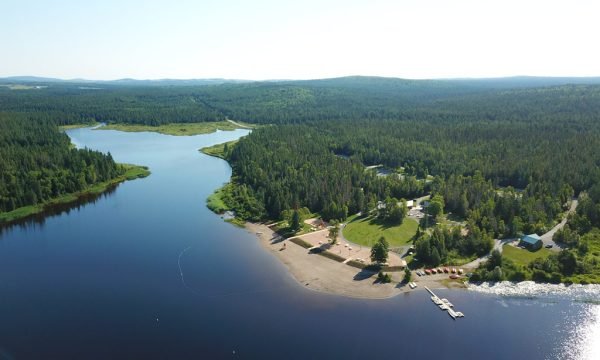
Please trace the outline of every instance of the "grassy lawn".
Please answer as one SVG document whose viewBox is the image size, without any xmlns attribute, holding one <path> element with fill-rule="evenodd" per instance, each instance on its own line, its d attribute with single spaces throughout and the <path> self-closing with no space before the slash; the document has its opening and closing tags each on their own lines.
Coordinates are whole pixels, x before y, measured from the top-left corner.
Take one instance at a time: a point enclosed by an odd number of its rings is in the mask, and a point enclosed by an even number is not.
<svg viewBox="0 0 600 360">
<path fill-rule="evenodd" d="M 209 209 L 214 212 L 218 214 L 224 213 L 226 211 L 230 210 L 223 200 L 222 198 L 223 194 L 224 196 L 225 186 L 218 189 L 207 198 L 206 202 Z"/>
<path fill-rule="evenodd" d="M 147 167 L 127 164 L 120 164 L 125 170 L 124 174 L 112 180 L 93 185 L 82 191 L 74 193 L 65 194 L 44 203 L 22 207 L 9 212 L 0 213 L 0 223 L 8 223 L 29 216 L 43 212 L 47 206 L 62 204 L 66 204 L 74 202 L 83 196 L 88 195 L 100 194 L 110 187 L 124 181 L 149 176 L 150 172 Z"/>
<path fill-rule="evenodd" d="M 531 251 L 524 249 L 519 248 L 509 245 L 505 245 L 502 251 L 503 257 L 512 260 L 516 264 L 525 266 L 537 258 L 544 258 L 553 253 L 550 250 L 543 248 L 536 251 Z"/>
<path fill-rule="evenodd" d="M 372 246 L 381 236 L 385 237 L 392 247 L 400 246 L 408 244 L 416 232 L 418 226 L 417 222 L 406 217 L 400 226 L 389 226 L 380 222 L 370 216 L 365 218 L 350 218 L 350 222 L 343 228 L 343 234 L 345 238 L 354 243 L 365 246 Z"/>
<path fill-rule="evenodd" d="M 218 144 L 200 149 L 201 152 L 210 156 L 213 156 L 218 157 L 224 159 L 225 155 L 224 152 L 224 148 L 226 144 L 228 145 L 229 149 L 233 149 L 231 148 L 236 144 L 238 140 L 234 140 L 229 142 Z"/>
<path fill-rule="evenodd" d="M 239 128 L 239 127 L 227 121 L 221 121 L 219 122 L 185 123 L 172 123 L 156 126 L 132 124 L 109 124 L 99 128 L 96 130 L 114 130 L 130 132 L 156 132 L 167 135 L 186 136 L 210 133 L 220 130 L 234 130 Z"/>
</svg>

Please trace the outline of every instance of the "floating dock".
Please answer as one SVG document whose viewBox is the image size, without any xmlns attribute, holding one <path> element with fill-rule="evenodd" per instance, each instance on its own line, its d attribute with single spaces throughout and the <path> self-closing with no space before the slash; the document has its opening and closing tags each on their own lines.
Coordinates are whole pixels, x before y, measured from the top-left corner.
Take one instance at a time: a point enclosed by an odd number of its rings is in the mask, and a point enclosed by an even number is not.
<svg viewBox="0 0 600 360">
<path fill-rule="evenodd" d="M 463 313 L 459 311 L 455 311 L 453 308 L 454 305 L 448 300 L 445 298 L 441 299 L 431 290 L 427 287 L 423 287 L 431 294 L 431 298 L 432 302 L 442 310 L 448 312 L 449 316 L 455 319 L 459 317 L 464 317 Z"/>
</svg>

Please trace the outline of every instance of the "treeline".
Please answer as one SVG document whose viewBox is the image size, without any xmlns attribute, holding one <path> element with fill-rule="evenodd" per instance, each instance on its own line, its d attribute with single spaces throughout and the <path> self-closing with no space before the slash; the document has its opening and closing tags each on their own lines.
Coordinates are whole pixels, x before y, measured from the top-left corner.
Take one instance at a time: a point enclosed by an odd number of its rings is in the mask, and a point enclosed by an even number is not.
<svg viewBox="0 0 600 360">
<path fill-rule="evenodd" d="M 455 260 L 459 260 L 475 255 L 482 256 L 490 252 L 493 246 L 493 242 L 492 238 L 489 234 L 470 223 L 467 226 L 468 232 L 464 235 L 459 227 L 450 228 L 442 227 L 435 227 L 431 234 L 420 232 L 416 234 L 415 245 L 416 256 L 420 263 L 435 267 L 443 263 L 448 264 L 453 264 Z"/>
<path fill-rule="evenodd" d="M 538 89 L 523 88 L 527 82 L 473 81 L 454 81 L 410 80 L 364 77 L 349 77 L 334 79 L 303 81 L 234 83 L 200 86 L 196 85 L 142 86 L 119 85 L 115 83 L 85 84 L 65 83 L 47 83 L 47 88 L 17 91 L 0 86 L 0 110 L 23 113 L 34 119 L 55 121 L 61 125 L 94 121 L 157 125 L 176 122 L 199 122 L 231 119 L 264 124 L 316 123 L 334 120 L 397 120 L 420 121 L 424 119 L 441 122 L 462 121 L 519 122 L 525 117 L 537 120 L 564 119 L 566 114 L 577 121 L 578 109 L 583 109 L 583 115 L 599 111 L 598 99 L 600 87 L 595 85 L 557 86 Z M 380 161 L 377 153 L 364 152 L 365 157 Z M 393 163 L 394 154 L 389 153 L 383 157 Z M 467 126 L 461 132 L 471 131 Z M 513 90 L 510 86 L 520 87 Z"/>
<path fill-rule="evenodd" d="M 434 122 L 424 119 L 417 121 L 330 121 L 304 125 L 287 125 L 258 129 L 239 143 L 230 156 L 234 169 L 234 175 L 264 198 L 268 215 L 274 217 L 282 210 L 298 205 L 308 206 L 313 212 L 347 205 L 349 213 L 361 208 L 362 196 L 368 201 L 371 194 L 381 201 L 389 196 L 408 199 L 423 193 L 427 185 L 444 196 L 447 210 L 465 217 L 471 216 L 479 226 L 495 236 L 514 234 L 518 231 L 541 232 L 554 222 L 571 196 L 591 186 L 598 177 L 600 156 L 595 149 L 600 148 L 600 132 L 591 114 L 579 114 L 580 121 L 573 125 L 573 119 L 542 125 L 546 120 L 537 120 L 540 124 L 527 124 L 536 120 L 525 117 L 517 124 L 505 123 L 462 121 Z M 403 168 L 404 181 L 395 175 L 375 179 L 363 166 L 381 163 L 391 169 Z M 435 181 L 425 184 L 422 180 L 428 175 L 434 175 Z M 576 126 L 578 131 L 569 131 L 569 125 Z"/>
<path fill-rule="evenodd" d="M 256 130 L 251 135 L 240 140 L 228 156 L 234 170 L 233 181 L 248 187 L 244 195 L 249 203 L 259 202 L 264 205 L 264 213 L 252 213 L 252 218 L 263 217 L 278 219 L 283 210 L 306 207 L 314 212 L 318 212 L 326 219 L 345 219 L 348 215 L 374 208 L 378 199 L 390 197 L 407 199 L 423 195 L 426 190 L 426 184 L 410 176 L 404 179 L 397 177 L 377 177 L 373 171 L 365 171 L 363 164 L 358 161 L 337 156 L 330 150 L 335 139 L 315 127 L 295 125 L 277 127 L 267 127 Z M 252 207 L 257 211 L 261 211 L 261 207 Z"/>
<path fill-rule="evenodd" d="M 21 114 L 0 113 L 0 212 L 8 212 L 23 206 L 38 204 L 65 194 L 80 191 L 90 185 L 109 180 L 121 174 L 122 170 L 116 165 L 110 154 L 106 155 L 99 152 L 85 149 L 78 150 L 71 147 L 68 136 L 59 132 L 56 123 L 49 121 L 32 121 Z"/>
<path fill-rule="evenodd" d="M 48 88 L 31 90 L 15 91 L 0 87 L 0 111 L 20 112 L 35 121 L 53 121 L 60 125 L 76 124 L 94 122 L 143 124 L 156 126 L 164 123 L 181 122 L 196 122 L 219 121 L 224 119 L 224 115 L 218 111 L 203 103 L 199 97 L 188 87 L 133 87 L 109 85 L 103 85 L 100 89 L 88 84 L 84 87 L 67 84 L 49 84 Z"/>
<path fill-rule="evenodd" d="M 501 188 L 496 188 L 490 180 L 485 180 L 481 173 L 477 171 L 474 176 L 452 175 L 445 180 L 437 176 L 432 186 L 434 194 L 439 194 L 445 199 L 445 209 L 471 221 L 480 228 L 496 238 L 515 237 L 519 233 L 544 233 L 552 227 L 563 211 L 567 210 L 568 204 L 574 194 L 572 187 L 567 183 L 563 183 L 556 192 L 551 189 L 558 185 L 549 186 L 547 182 L 530 182 L 523 191 L 518 191 L 511 187 Z"/>
<path fill-rule="evenodd" d="M 538 258 L 526 266 L 520 266 L 505 258 L 500 254 L 494 254 L 488 263 L 478 269 L 474 274 L 471 281 L 496 281 L 507 280 L 514 281 L 533 280 L 539 282 L 557 283 L 562 282 L 593 283 L 600 283 L 600 179 L 596 179 L 597 183 L 588 191 L 579 196 L 579 204 L 575 213 L 569 215 L 566 226 L 554 234 L 553 240 L 564 248 L 558 253 L 552 254 L 547 257 Z"/>
<path fill-rule="evenodd" d="M 440 117 L 440 107 L 432 104 L 429 116 L 424 112 L 414 119 L 380 120 L 334 120 L 261 128 L 240 141 L 229 157 L 234 169 L 234 181 L 247 186 L 246 195 L 264 206 L 264 213 L 253 215 L 257 217 L 279 218 L 280 211 L 305 206 L 327 218 L 343 219 L 350 213 L 373 210 L 376 202 L 388 198 L 409 199 L 430 191 L 444 197 L 444 212 L 452 212 L 467 220 L 468 233 L 457 236 L 424 237 L 419 257 L 431 263 L 449 259 L 483 254 L 490 250 L 492 238 L 515 236 L 520 233 L 543 233 L 556 223 L 572 197 L 600 182 L 600 152 L 600 129 L 596 119 L 600 95 L 596 87 L 562 87 L 543 91 L 523 90 L 496 95 L 465 96 L 465 108 L 448 106 L 448 116 Z M 393 171 L 391 175 L 379 178 L 365 169 L 365 165 L 381 164 Z"/>
</svg>

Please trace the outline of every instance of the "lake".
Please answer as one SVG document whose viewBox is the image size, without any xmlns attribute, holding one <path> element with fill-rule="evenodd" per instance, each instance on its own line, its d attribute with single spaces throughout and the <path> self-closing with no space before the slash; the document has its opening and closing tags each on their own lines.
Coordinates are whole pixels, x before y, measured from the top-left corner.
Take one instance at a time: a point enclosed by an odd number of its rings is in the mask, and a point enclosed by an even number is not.
<svg viewBox="0 0 600 360">
<path fill-rule="evenodd" d="M 385 300 L 359 300 L 324 294 L 305 289 L 294 280 L 279 261 L 262 249 L 254 235 L 227 223 L 204 207 L 206 197 L 230 178 L 231 170 L 225 161 L 199 153 L 199 148 L 243 137 L 249 131 L 241 130 L 180 138 L 153 133 L 132 133 L 78 129 L 67 132 L 76 145 L 111 153 L 116 161 L 150 166 L 151 177 L 123 183 L 107 195 L 45 219 L 7 228 L 0 235 L 0 359 L 218 359 L 222 358 L 333 359 L 409 358 L 468 359 L 600 359 L 600 308 L 597 288 L 579 289 L 576 297 L 571 290 L 498 293 L 494 291 L 435 290 L 440 296 L 449 298 L 466 317 L 455 321 L 434 306 L 424 289 Z"/>
</svg>

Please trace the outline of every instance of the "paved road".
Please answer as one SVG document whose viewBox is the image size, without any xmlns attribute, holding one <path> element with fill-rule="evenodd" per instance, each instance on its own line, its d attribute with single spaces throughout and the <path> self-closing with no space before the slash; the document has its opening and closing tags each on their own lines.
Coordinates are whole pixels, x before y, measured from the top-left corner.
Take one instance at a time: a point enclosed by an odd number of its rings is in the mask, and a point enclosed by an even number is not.
<svg viewBox="0 0 600 360">
<path fill-rule="evenodd" d="M 499 250 L 497 251 L 502 252 L 503 246 L 507 243 L 517 240 L 513 238 L 509 238 L 511 239 L 494 239 L 494 245 L 492 249 L 492 251 L 495 250 Z M 479 267 L 480 264 L 488 260 L 489 254 L 484 256 L 483 256 L 469 263 L 463 265 L 462 267 L 467 268 L 475 268 Z M 491 254 L 491 250 L 490 253 Z"/>
<path fill-rule="evenodd" d="M 576 210 L 578 203 L 578 199 L 573 199 L 571 203 L 570 209 L 568 211 L 565 215 L 562 221 L 549 231 L 541 236 L 544 246 L 548 245 L 552 245 L 551 250 L 556 251 L 560 251 L 562 245 L 558 244 L 553 241 L 553 237 L 556 232 L 564 227 L 567 221 L 568 215 Z"/>
<path fill-rule="evenodd" d="M 560 229 L 564 227 L 567 221 L 568 215 L 576 210 L 578 203 L 578 199 L 573 199 L 570 207 L 563 219 L 563 220 L 549 231 L 541 236 L 544 246 L 549 245 L 554 246 L 550 249 L 557 252 L 562 250 L 561 246 L 556 243 L 552 240 L 554 234 Z M 502 240 L 496 239 L 494 241 L 494 246 L 492 250 L 497 250 L 501 252 L 505 244 L 517 239 L 503 239 Z M 479 266 L 482 262 L 487 261 L 489 255 L 486 255 L 475 260 L 467 264 L 463 265 L 463 267 L 470 268 L 475 268 Z"/>
</svg>

